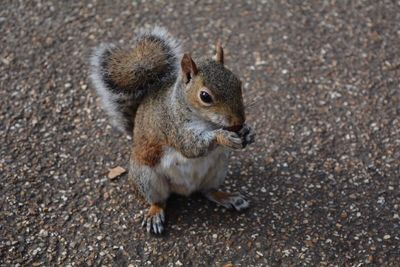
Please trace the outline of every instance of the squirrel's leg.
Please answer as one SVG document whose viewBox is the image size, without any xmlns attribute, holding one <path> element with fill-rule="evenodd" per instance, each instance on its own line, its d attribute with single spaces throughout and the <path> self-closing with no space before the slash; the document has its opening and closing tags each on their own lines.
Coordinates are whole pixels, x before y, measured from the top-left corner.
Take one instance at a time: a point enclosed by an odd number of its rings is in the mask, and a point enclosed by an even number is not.
<svg viewBox="0 0 400 267">
<path fill-rule="evenodd" d="M 140 164 L 131 159 L 130 164 L 130 174 L 129 176 L 137 192 L 143 199 L 147 203 L 151 205 L 144 217 L 141 225 L 146 228 L 147 232 L 152 232 L 156 234 L 160 234 L 164 231 L 165 213 L 166 201 L 170 194 L 169 187 L 166 180 L 155 172 L 153 167 Z"/>
<path fill-rule="evenodd" d="M 228 163 L 229 151 L 221 146 L 216 149 L 222 149 L 225 153 L 220 154 L 219 158 L 215 160 L 215 164 L 212 169 L 208 174 L 207 180 L 202 185 L 201 191 L 205 197 L 211 201 L 223 206 L 226 208 L 231 209 L 233 208 L 239 211 L 248 208 L 249 202 L 244 196 L 238 193 L 230 193 L 217 190 L 218 187 L 223 184 L 227 173 L 228 167 Z"/>
<path fill-rule="evenodd" d="M 215 190 L 208 190 L 210 191 L 203 192 L 204 196 L 211 201 L 223 206 L 228 209 L 232 209 L 233 208 L 238 211 L 244 210 L 245 209 L 249 207 L 249 202 L 244 196 L 239 193 L 232 193 Z"/>
</svg>

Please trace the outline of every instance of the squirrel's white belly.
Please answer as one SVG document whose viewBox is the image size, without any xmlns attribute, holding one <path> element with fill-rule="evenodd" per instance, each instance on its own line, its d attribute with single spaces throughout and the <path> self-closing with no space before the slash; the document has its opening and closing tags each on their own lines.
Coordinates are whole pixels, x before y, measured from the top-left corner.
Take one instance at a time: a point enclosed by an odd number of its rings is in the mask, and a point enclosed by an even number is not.
<svg viewBox="0 0 400 267">
<path fill-rule="evenodd" d="M 225 178 L 227 170 L 229 152 L 226 148 L 218 147 L 205 156 L 197 158 L 186 158 L 181 153 L 170 147 L 164 150 L 164 154 L 158 167 L 158 171 L 166 178 L 170 187 L 170 191 L 179 194 L 188 195 L 196 191 L 205 190 L 215 188 L 222 184 Z"/>
</svg>

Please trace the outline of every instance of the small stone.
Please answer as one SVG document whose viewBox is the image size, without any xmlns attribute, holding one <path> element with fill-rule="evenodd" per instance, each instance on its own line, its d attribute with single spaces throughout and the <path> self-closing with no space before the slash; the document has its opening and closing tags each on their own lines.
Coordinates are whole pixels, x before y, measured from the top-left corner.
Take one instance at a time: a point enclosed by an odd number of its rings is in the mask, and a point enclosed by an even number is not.
<svg viewBox="0 0 400 267">
<path fill-rule="evenodd" d="M 266 193 L 267 191 L 265 187 L 262 187 L 261 190 L 262 193 Z"/>
<path fill-rule="evenodd" d="M 215 239 L 219 236 L 217 234 L 213 234 L 212 237 L 213 238 Z"/>
<path fill-rule="evenodd" d="M 342 169 L 340 165 L 338 164 L 336 164 L 334 170 L 336 174 L 339 174 L 340 173 Z"/>
<path fill-rule="evenodd" d="M 44 229 L 41 229 L 39 233 L 39 236 L 43 237 L 47 237 L 48 235 L 48 231 Z"/>
<path fill-rule="evenodd" d="M 127 171 L 123 168 L 119 166 L 116 167 L 111 169 L 109 169 L 108 177 L 110 180 L 114 180 L 115 179 L 126 172 Z"/>
<path fill-rule="evenodd" d="M 45 41 L 46 45 L 52 45 L 54 41 L 54 39 L 50 37 L 47 37 Z"/>
<path fill-rule="evenodd" d="M 35 255 L 39 254 L 37 253 L 41 251 L 41 248 L 37 248 L 33 250 L 32 253 L 33 256 L 37 256 Z"/>
<path fill-rule="evenodd" d="M 183 266 L 183 264 L 179 261 L 181 260 L 178 260 L 174 263 L 178 266 Z"/>
<path fill-rule="evenodd" d="M 65 83 L 64 87 L 65 85 L 65 88 L 69 89 L 67 88 L 71 88 L 72 84 L 70 83 Z"/>
<path fill-rule="evenodd" d="M 267 157 L 265 161 L 266 161 L 267 164 L 270 164 L 274 162 L 274 159 L 271 157 Z"/>
<path fill-rule="evenodd" d="M 367 263 L 371 263 L 373 260 L 373 256 L 371 255 L 369 255 L 367 259 Z"/>
<path fill-rule="evenodd" d="M 1 56 L 0 60 L 3 64 L 8 65 L 10 64 L 10 61 L 6 58 L 2 58 Z"/>
<path fill-rule="evenodd" d="M 330 170 L 331 170 L 333 166 L 332 165 L 332 161 L 330 160 L 326 160 L 323 165 L 325 169 Z"/>
<path fill-rule="evenodd" d="M 348 216 L 347 212 L 345 211 L 343 211 L 340 215 L 341 219 L 346 219 Z"/>
<path fill-rule="evenodd" d="M 387 234 L 385 235 L 384 235 L 383 239 L 386 240 L 390 239 L 391 237 L 391 236 Z"/>
</svg>

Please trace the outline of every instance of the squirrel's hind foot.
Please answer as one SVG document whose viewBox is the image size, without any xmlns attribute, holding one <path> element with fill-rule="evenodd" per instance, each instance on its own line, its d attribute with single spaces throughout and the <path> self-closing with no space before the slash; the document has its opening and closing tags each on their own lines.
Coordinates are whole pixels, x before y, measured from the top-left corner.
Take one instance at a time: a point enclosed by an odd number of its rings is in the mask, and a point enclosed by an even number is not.
<svg viewBox="0 0 400 267">
<path fill-rule="evenodd" d="M 233 208 L 238 211 L 240 211 L 248 208 L 249 206 L 249 202 L 244 196 L 239 193 L 231 193 L 219 191 L 212 191 L 204 193 L 205 197 L 211 201 L 216 203 L 228 209 L 232 209 Z"/>
<path fill-rule="evenodd" d="M 144 217 L 142 223 L 142 227 L 146 227 L 146 230 L 148 233 L 161 234 L 164 232 L 165 212 L 165 204 L 159 204 L 155 203 L 150 205 L 150 207 L 147 213 Z"/>
</svg>

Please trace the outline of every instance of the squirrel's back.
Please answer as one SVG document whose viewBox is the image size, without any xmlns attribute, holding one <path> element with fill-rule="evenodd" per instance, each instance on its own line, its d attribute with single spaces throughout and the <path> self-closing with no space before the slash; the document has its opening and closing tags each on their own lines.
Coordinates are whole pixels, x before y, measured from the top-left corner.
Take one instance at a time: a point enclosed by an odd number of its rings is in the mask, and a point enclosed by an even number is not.
<svg viewBox="0 0 400 267">
<path fill-rule="evenodd" d="M 98 95 L 100 96 L 103 107 L 116 127 L 132 135 L 135 116 L 138 107 L 145 97 L 154 92 L 166 87 L 172 86 L 176 79 L 180 68 L 179 59 L 181 52 L 180 44 L 164 28 L 156 27 L 151 30 L 140 33 L 134 41 L 132 48 L 128 49 L 122 49 L 110 44 L 101 44 L 94 52 L 91 59 L 91 79 Z"/>
</svg>

